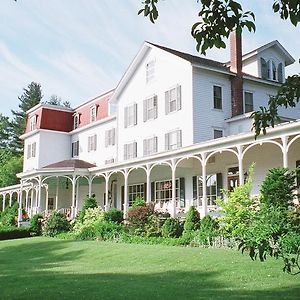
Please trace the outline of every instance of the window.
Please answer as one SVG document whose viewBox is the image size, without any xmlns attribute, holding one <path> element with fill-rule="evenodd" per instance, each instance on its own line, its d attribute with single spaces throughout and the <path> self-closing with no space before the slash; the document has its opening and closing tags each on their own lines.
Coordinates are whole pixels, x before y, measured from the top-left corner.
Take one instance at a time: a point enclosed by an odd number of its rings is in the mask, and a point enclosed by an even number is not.
<svg viewBox="0 0 300 300">
<path fill-rule="evenodd" d="M 157 138 L 156 136 L 151 138 L 145 139 L 143 141 L 143 155 L 145 156 L 153 154 L 157 152 Z"/>
<path fill-rule="evenodd" d="M 114 158 L 109 158 L 111 159 L 106 159 L 105 161 L 105 165 L 111 164 L 115 162 Z"/>
<path fill-rule="evenodd" d="M 157 101 L 157 96 L 153 96 L 153 97 L 147 99 L 143 101 L 143 119 L 145 123 L 148 120 L 157 118 L 157 108 L 158 110 Z"/>
<path fill-rule="evenodd" d="M 97 106 L 95 105 L 91 107 L 90 110 L 90 122 L 92 122 L 96 121 L 97 110 Z"/>
<path fill-rule="evenodd" d="M 74 141 L 76 142 L 72 142 L 72 157 L 76 157 L 79 156 L 79 141 Z"/>
<path fill-rule="evenodd" d="M 95 134 L 96 135 L 89 136 L 88 139 L 88 152 L 95 151 L 97 150 L 97 135 Z"/>
<path fill-rule="evenodd" d="M 223 136 L 223 130 L 215 129 L 213 131 L 214 135 L 214 139 L 222 138 Z"/>
<path fill-rule="evenodd" d="M 277 80 L 277 70 L 274 62 L 272 60 L 272 78 L 273 80 Z"/>
<path fill-rule="evenodd" d="M 178 85 L 177 86 L 165 92 L 165 113 L 168 114 L 172 112 L 177 111 L 181 109 L 181 87 L 182 86 Z"/>
<path fill-rule="evenodd" d="M 132 126 L 137 124 L 137 104 L 133 104 L 133 105 L 125 107 L 124 110 L 124 124 L 125 128 Z"/>
<path fill-rule="evenodd" d="M 219 173 L 217 174 L 212 174 L 207 176 L 206 181 L 207 205 L 216 205 L 216 199 L 221 196 L 222 182 L 222 175 L 223 174 Z M 198 196 L 201 200 L 200 202 L 203 206 L 202 202 L 203 190 L 203 183 L 202 176 L 198 176 Z"/>
<path fill-rule="evenodd" d="M 30 119 L 30 131 L 32 131 L 36 129 L 36 124 L 37 116 L 35 115 L 33 116 L 31 116 Z"/>
<path fill-rule="evenodd" d="M 73 129 L 77 129 L 79 126 L 79 114 L 75 114 L 73 118 L 74 118 L 73 121 L 74 122 L 73 125 Z"/>
<path fill-rule="evenodd" d="M 124 160 L 133 159 L 131 158 L 136 158 L 137 156 L 137 144 L 136 142 L 132 142 L 132 143 L 125 144 L 124 147 Z"/>
<path fill-rule="evenodd" d="M 31 144 L 28 144 L 27 149 L 27 159 L 33 158 L 36 157 L 36 142 L 35 142 Z"/>
<path fill-rule="evenodd" d="M 133 206 L 132 205 L 137 197 L 141 197 L 145 199 L 145 192 L 144 188 L 145 184 L 143 182 L 142 184 L 138 184 L 128 185 L 128 198 L 129 206 Z"/>
<path fill-rule="evenodd" d="M 155 62 L 154 60 L 149 62 L 146 65 L 146 82 L 148 83 L 152 81 L 153 81 L 155 74 Z"/>
<path fill-rule="evenodd" d="M 54 199 L 55 198 L 52 197 L 48 198 L 48 210 L 54 210 Z"/>
<path fill-rule="evenodd" d="M 166 180 L 162 181 L 159 181 L 155 182 L 155 200 L 158 202 L 167 202 L 172 200 L 172 180 Z M 180 188 L 179 179 L 176 179 L 176 201 L 180 200 L 179 199 L 180 193 Z"/>
<path fill-rule="evenodd" d="M 244 95 L 244 101 L 245 109 L 245 113 L 250 112 L 252 112 L 254 107 L 253 106 L 253 93 L 249 92 L 245 92 Z"/>
<path fill-rule="evenodd" d="M 113 129 L 106 130 L 105 133 L 105 147 L 106 147 L 110 146 L 115 145 L 115 128 L 111 128 Z"/>
<path fill-rule="evenodd" d="M 222 88 L 219 86 L 213 86 L 213 101 L 214 109 L 222 109 Z"/>
<path fill-rule="evenodd" d="M 165 134 L 165 149 L 167 150 L 171 150 L 179 148 L 182 146 L 182 135 L 181 130 L 176 130 Z"/>
</svg>

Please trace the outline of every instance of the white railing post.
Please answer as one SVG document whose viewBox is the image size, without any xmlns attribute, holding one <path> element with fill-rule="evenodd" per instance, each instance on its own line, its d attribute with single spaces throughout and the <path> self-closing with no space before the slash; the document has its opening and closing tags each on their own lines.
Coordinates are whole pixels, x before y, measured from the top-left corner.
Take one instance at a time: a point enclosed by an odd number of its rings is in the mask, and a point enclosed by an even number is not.
<svg viewBox="0 0 300 300">
<path fill-rule="evenodd" d="M 147 203 L 151 203 L 151 180 L 150 176 L 151 174 L 151 166 L 148 164 L 147 163 L 146 170 L 146 197 Z"/>
<path fill-rule="evenodd" d="M 282 136 L 281 138 L 282 142 L 282 146 L 283 160 L 283 166 L 284 168 L 288 168 L 288 137 L 286 136 Z"/>
<path fill-rule="evenodd" d="M 207 186 L 206 179 L 207 175 L 206 170 L 206 162 L 207 164 L 206 157 L 206 153 L 202 153 L 201 155 L 202 159 L 202 195 L 202 207 L 204 216 L 207 215 L 208 211 L 207 198 Z"/>
<path fill-rule="evenodd" d="M 242 145 L 238 145 L 237 148 L 238 154 L 238 158 L 239 174 L 239 185 L 243 185 L 244 183 L 244 179 L 243 162 L 243 147 Z"/>
<path fill-rule="evenodd" d="M 171 217 L 175 218 L 176 214 L 176 161 L 177 160 L 173 159 L 171 161 L 172 180 L 172 202 L 171 211 L 170 213 Z"/>
<path fill-rule="evenodd" d="M 127 167 L 124 171 L 124 219 L 126 218 L 129 206 L 128 197 L 128 170 Z"/>
</svg>

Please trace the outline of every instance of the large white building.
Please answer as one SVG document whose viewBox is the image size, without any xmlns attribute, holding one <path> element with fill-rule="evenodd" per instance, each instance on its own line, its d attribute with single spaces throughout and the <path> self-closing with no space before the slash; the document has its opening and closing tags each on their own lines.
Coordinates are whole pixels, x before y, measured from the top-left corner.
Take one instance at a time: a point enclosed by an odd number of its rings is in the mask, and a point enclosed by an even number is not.
<svg viewBox="0 0 300 300">
<path fill-rule="evenodd" d="M 258 193 L 263 178 L 271 167 L 281 166 L 295 168 L 300 162 L 300 107 L 279 111 L 284 123 L 279 124 L 255 141 L 252 126 L 251 112 L 267 104 L 270 95 L 275 95 L 285 76 L 285 67 L 295 61 L 278 41 L 271 42 L 242 56 L 241 39 L 234 34 L 231 37 L 231 62 L 224 63 L 202 58 L 150 43 L 145 42 L 115 89 L 72 109 L 44 104 L 39 104 L 28 111 L 26 132 L 20 138 L 24 140 L 24 166 L 19 185 L 0 189 L 0 193 L 3 197 L 3 207 L 10 205 L 14 192 L 18 195 L 19 203 L 31 215 L 37 212 L 47 212 L 54 209 L 67 213 L 73 218 L 79 210 L 86 195 L 95 194 L 97 201 L 103 208 L 116 207 L 123 210 L 125 214 L 135 198 L 140 195 L 148 202 L 155 202 L 157 208 L 168 210 L 173 217 L 195 204 L 202 216 L 216 209 L 215 199 L 221 196 L 221 189 L 231 189 L 244 182 L 250 165 L 255 161 L 254 194 Z M 19 220 L 23 216 L 19 210 Z"/>
</svg>

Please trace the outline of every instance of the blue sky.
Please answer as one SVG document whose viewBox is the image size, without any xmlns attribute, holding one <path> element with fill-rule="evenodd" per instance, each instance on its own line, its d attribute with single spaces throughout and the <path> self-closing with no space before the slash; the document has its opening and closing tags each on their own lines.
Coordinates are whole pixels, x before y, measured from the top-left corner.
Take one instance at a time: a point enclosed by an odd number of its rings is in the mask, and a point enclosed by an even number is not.
<svg viewBox="0 0 300 300">
<path fill-rule="evenodd" d="M 19 101 L 18 96 L 22 94 L 24 88 L 32 81 L 39 82 L 42 86 L 44 100 L 48 100 L 52 94 L 56 94 L 64 100 L 69 100 L 74 107 L 116 86 L 121 77 L 145 40 L 160 44 L 183 51 L 196 54 L 194 41 L 190 34 L 190 28 L 197 19 L 197 9 L 198 5 L 196 0 L 166 0 L 160 2 L 160 17 L 157 24 L 153 25 L 146 19 L 136 14 L 141 7 L 141 0 L 19 0 L 15 2 L 11 0 L 0 0 L 0 112 L 6 115 L 10 115 L 10 109 L 17 109 Z M 287 69 L 288 74 L 300 73 L 300 65 L 298 61 L 300 57 L 300 25 L 296 28 L 287 21 L 283 21 L 271 12 L 272 0 L 252 0 L 243 2 L 246 9 L 251 9 L 256 13 L 257 23 L 257 30 L 255 34 L 245 33 L 243 37 L 243 49 L 244 53 L 271 41 L 277 39 L 290 53 L 296 60 L 295 64 Z M 230 51 L 213 49 L 207 52 L 207 57 L 221 61 L 228 61 Z"/>
</svg>

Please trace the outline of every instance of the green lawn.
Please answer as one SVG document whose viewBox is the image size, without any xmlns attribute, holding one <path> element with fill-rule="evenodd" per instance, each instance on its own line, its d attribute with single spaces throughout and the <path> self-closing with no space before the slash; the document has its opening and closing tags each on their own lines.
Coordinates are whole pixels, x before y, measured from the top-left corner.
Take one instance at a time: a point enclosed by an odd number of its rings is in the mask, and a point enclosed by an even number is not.
<svg viewBox="0 0 300 300">
<path fill-rule="evenodd" d="M 300 276 L 296 277 L 285 274 L 281 271 L 282 262 L 270 259 L 263 263 L 258 261 L 252 262 L 248 256 L 235 251 L 218 249 L 214 250 L 208 249 L 111 243 L 107 242 L 87 241 L 67 241 L 42 237 L 4 241 L 0 241 L 0 299 L 173 299 L 299 299 L 300 291 Z"/>
</svg>

